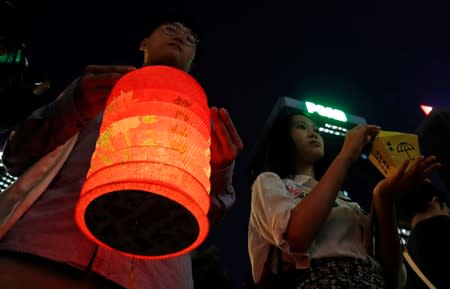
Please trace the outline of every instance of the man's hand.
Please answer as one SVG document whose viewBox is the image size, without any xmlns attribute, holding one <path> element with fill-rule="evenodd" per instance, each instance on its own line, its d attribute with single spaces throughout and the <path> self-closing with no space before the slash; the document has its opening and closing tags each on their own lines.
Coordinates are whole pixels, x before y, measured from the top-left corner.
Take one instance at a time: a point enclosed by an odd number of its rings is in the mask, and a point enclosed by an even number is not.
<svg viewBox="0 0 450 289">
<path fill-rule="evenodd" d="M 227 111 L 223 108 L 219 109 L 215 107 L 210 108 L 212 122 L 211 135 L 211 166 L 214 168 L 223 168 L 231 164 L 236 158 L 238 154 L 243 148 L 243 143 Z"/>
<path fill-rule="evenodd" d="M 88 120 L 94 117 L 104 109 L 108 97 L 113 87 L 120 78 L 125 74 L 136 69 L 134 66 L 121 66 L 99 65 L 90 65 L 86 67 L 84 72 L 80 79 L 78 86 L 75 93 L 74 99 L 76 107 L 84 119 Z"/>
</svg>

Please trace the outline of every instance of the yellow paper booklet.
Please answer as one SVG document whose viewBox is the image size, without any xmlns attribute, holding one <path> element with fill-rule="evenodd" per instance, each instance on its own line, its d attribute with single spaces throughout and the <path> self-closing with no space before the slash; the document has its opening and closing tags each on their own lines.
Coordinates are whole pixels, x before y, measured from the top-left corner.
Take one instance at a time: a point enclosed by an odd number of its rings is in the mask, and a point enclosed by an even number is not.
<svg viewBox="0 0 450 289">
<path fill-rule="evenodd" d="M 405 160 L 410 160 L 412 162 L 420 155 L 420 151 L 418 139 L 418 136 L 414 134 L 390 131 L 380 131 L 374 141 L 369 157 L 369 159 L 374 166 L 385 176 L 395 173 L 396 171 Z"/>
</svg>

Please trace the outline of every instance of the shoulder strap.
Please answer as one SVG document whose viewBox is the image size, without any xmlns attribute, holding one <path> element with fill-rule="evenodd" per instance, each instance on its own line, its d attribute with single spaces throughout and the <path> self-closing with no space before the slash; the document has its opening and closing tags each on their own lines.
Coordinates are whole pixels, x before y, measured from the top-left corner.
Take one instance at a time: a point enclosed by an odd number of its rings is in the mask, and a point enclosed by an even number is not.
<svg viewBox="0 0 450 289">
<path fill-rule="evenodd" d="M 406 246 L 402 243 L 403 251 L 403 255 L 408 264 L 414 271 L 422 281 L 426 284 L 428 288 L 432 289 L 436 289 L 436 288 L 431 282 L 422 272 L 418 267 L 414 261 L 411 257 L 407 250 Z"/>
<path fill-rule="evenodd" d="M 64 144 L 58 147 L 39 160 L 22 174 L 11 186 L 0 194 L 0 240 L 9 231 L 20 218 L 43 193 L 64 164 L 71 152 L 76 142 L 78 133 Z"/>
</svg>

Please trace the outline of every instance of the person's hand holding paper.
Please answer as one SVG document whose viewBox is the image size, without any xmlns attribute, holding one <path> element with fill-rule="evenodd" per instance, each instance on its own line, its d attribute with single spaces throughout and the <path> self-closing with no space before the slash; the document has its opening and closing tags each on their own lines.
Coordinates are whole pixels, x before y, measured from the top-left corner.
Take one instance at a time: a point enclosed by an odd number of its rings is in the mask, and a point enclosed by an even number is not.
<svg viewBox="0 0 450 289">
<path fill-rule="evenodd" d="M 369 159 L 374 166 L 386 177 L 390 174 L 394 173 L 398 170 L 405 160 L 409 160 L 411 165 L 415 159 L 421 155 L 418 140 L 418 136 L 414 134 L 390 131 L 385 131 L 381 130 L 375 139 L 369 156 Z"/>
</svg>

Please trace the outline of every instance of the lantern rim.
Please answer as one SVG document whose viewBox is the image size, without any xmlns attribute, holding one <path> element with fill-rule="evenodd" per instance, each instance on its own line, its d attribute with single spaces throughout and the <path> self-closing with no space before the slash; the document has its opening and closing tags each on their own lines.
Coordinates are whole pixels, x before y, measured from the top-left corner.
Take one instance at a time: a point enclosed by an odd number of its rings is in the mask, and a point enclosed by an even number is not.
<svg viewBox="0 0 450 289">
<path fill-rule="evenodd" d="M 78 227 L 90 239 L 96 243 L 118 252 L 126 256 L 133 257 L 140 259 L 155 259 L 153 260 L 164 259 L 174 257 L 187 253 L 198 247 L 206 238 L 209 231 L 209 221 L 206 212 L 188 195 L 169 183 L 160 182 L 151 184 L 139 182 L 133 182 L 128 180 L 126 181 L 110 183 L 96 187 L 85 193 L 79 198 L 75 211 L 75 219 Z M 106 244 L 93 235 L 86 225 L 84 213 L 89 205 L 94 199 L 112 192 L 110 187 L 114 187 L 115 191 L 135 189 L 153 193 L 171 200 L 185 207 L 194 217 L 198 224 L 199 230 L 196 240 L 189 246 L 176 252 L 164 255 L 151 256 L 143 255 L 136 255 L 121 251 Z M 171 190 L 173 194 L 169 195 L 158 194 L 154 187 L 161 189 Z"/>
</svg>

